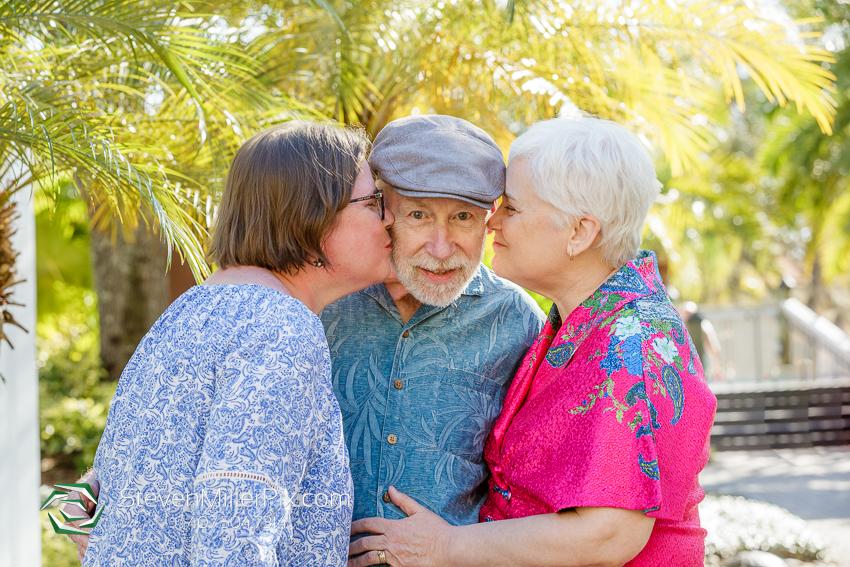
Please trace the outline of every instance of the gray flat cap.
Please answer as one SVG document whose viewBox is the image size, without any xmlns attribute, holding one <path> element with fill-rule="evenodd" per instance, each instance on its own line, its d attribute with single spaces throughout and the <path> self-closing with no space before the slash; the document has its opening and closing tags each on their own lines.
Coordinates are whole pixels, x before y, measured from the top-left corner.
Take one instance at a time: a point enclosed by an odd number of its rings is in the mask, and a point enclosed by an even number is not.
<svg viewBox="0 0 850 567">
<path fill-rule="evenodd" d="M 500 148 L 486 132 L 465 120 L 445 115 L 408 116 L 391 122 L 375 138 L 369 163 L 378 177 L 393 187 L 402 195 L 415 198 L 449 197 L 459 199 L 483 208 L 491 208 L 495 200 L 502 196 L 505 186 L 505 162 Z"/>
</svg>

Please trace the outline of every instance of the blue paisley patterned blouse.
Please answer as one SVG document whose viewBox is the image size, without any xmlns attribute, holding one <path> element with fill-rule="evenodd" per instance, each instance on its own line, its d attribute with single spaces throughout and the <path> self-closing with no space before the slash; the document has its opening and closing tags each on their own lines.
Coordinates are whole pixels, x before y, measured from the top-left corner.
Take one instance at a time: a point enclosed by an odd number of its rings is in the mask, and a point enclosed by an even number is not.
<svg viewBox="0 0 850 567">
<path fill-rule="evenodd" d="M 95 461 L 95 470 L 101 484 L 101 520 L 92 532 L 83 566 L 344 565 L 346 560 L 352 509 L 352 484 L 339 407 L 333 393 L 328 348 L 320 320 L 300 302 L 276 291 L 259 285 L 216 285 L 193 287 L 172 304 L 144 338 L 122 374 Z"/>
</svg>

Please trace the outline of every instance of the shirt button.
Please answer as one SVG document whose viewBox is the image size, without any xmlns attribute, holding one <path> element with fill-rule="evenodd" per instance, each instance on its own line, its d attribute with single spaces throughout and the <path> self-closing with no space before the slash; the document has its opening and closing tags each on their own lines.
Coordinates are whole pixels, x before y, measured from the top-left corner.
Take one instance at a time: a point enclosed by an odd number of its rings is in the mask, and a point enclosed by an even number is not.
<svg viewBox="0 0 850 567">
<path fill-rule="evenodd" d="M 385 492 L 382 496 L 382 500 L 386 503 L 390 503 L 391 502 L 391 498 L 388 492 Z"/>
<path fill-rule="evenodd" d="M 410 333 L 409 334 L 409 330 L 405 330 L 402 335 L 404 338 L 408 338 Z"/>
<path fill-rule="evenodd" d="M 388 435 L 387 440 L 390 445 L 395 445 L 397 442 L 397 436 L 393 434 L 389 434 L 391 435 Z"/>
<path fill-rule="evenodd" d="M 396 389 L 401 390 L 403 387 L 403 382 L 400 380 L 395 380 L 393 384 Z"/>
</svg>

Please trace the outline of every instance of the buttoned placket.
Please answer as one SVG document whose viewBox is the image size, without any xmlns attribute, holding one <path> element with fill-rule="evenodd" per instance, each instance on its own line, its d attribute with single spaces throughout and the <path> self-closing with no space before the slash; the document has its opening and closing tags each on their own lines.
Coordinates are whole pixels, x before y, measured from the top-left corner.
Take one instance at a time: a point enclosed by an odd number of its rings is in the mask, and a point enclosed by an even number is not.
<svg viewBox="0 0 850 567">
<path fill-rule="evenodd" d="M 384 452 L 396 452 L 404 447 L 405 441 L 403 433 L 394 433 L 387 430 L 387 423 L 408 389 L 400 375 L 401 365 L 401 356 L 407 342 L 414 339 L 416 326 L 446 309 L 452 309 L 454 317 L 463 317 L 464 310 L 456 301 L 446 308 L 422 305 L 407 323 L 403 323 L 397 307 L 383 284 L 365 290 L 400 326 L 399 333 L 390 373 L 387 379 L 387 394 L 385 400 L 386 411 L 381 424 L 381 433 L 378 458 L 378 471 L 376 477 L 376 499 L 375 504 L 376 516 L 384 518 L 384 506 L 391 503 L 388 492 L 389 484 L 388 472 L 385 465 Z M 476 276 L 462 295 L 482 295 L 483 286 Z M 387 438 L 390 433 L 397 435 L 396 444 L 390 445 Z M 407 337 L 403 336 L 405 332 L 409 333 Z M 402 387 L 398 387 L 399 382 Z"/>
<path fill-rule="evenodd" d="M 405 443 L 404 434 L 400 427 L 393 427 L 393 423 L 399 414 L 399 407 L 405 394 L 405 385 L 404 380 L 401 376 L 403 352 L 415 338 L 415 327 L 446 309 L 444 308 L 423 305 L 417 311 L 401 328 L 399 333 L 390 373 L 387 380 L 387 388 L 385 404 L 386 410 L 381 427 L 380 451 L 378 457 L 378 470 L 376 492 L 376 509 L 378 517 L 384 517 L 384 506 L 392 505 L 388 490 L 391 482 L 386 464 L 385 456 L 394 462 L 398 462 L 398 453 L 404 449 Z M 401 319 L 393 302 L 392 307 L 396 312 L 389 312 L 400 323 Z M 387 310 L 390 305 L 381 305 Z"/>
</svg>

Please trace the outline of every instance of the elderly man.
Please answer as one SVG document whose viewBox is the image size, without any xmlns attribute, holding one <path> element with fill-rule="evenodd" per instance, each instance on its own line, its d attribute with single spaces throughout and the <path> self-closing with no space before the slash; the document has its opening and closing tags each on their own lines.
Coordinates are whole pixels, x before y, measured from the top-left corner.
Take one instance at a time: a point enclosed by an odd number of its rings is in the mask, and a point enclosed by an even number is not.
<svg viewBox="0 0 850 567">
<path fill-rule="evenodd" d="M 478 522 L 478 511 L 486 495 L 488 471 L 482 457 L 484 441 L 501 409 L 512 376 L 543 325 L 544 313 L 520 287 L 500 278 L 481 264 L 487 231 L 484 224 L 504 190 L 505 168 L 501 150 L 484 131 L 461 119 L 445 116 L 419 116 L 400 119 L 388 124 L 376 138 L 370 160 L 389 209 L 394 213 L 392 264 L 396 277 L 337 301 L 321 313 L 332 357 L 335 392 L 341 408 L 354 485 L 354 520 L 369 517 L 404 518 L 386 490 L 393 485 L 455 525 Z"/>
</svg>

